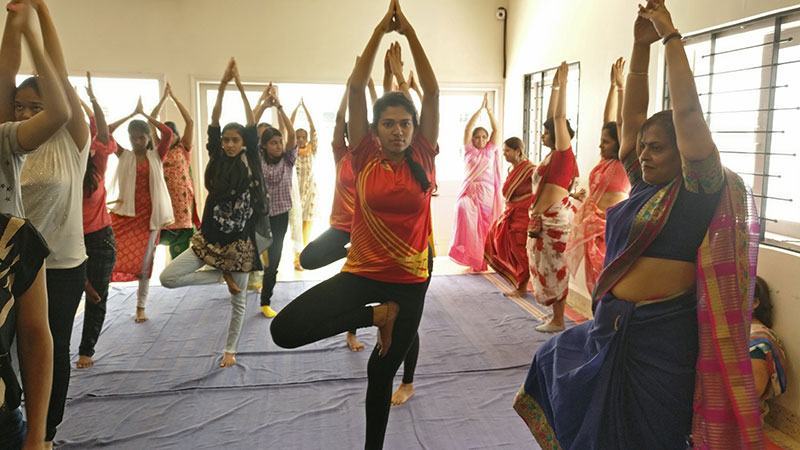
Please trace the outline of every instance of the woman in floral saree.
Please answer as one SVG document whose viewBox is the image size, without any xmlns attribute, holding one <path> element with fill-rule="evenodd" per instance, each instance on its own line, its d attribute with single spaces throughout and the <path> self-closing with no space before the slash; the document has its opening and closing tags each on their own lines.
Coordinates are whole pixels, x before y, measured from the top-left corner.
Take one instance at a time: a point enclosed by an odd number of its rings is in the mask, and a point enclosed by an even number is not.
<svg viewBox="0 0 800 450">
<path fill-rule="evenodd" d="M 692 74 L 680 38 L 662 1 L 652 0 L 640 10 L 634 29 L 634 43 L 623 108 L 624 121 L 620 153 L 633 187 L 630 198 L 608 211 L 605 266 L 593 295 L 596 317 L 549 340 L 535 355 L 529 374 L 515 401 L 515 407 L 544 449 L 682 449 L 692 446 L 703 449 L 763 449 L 763 437 L 748 350 L 749 319 L 755 273 L 758 228 L 751 194 L 738 176 L 723 167 L 702 112 Z M 646 121 L 650 45 L 661 38 L 665 46 L 670 94 L 674 110 L 660 112 Z"/>
</svg>

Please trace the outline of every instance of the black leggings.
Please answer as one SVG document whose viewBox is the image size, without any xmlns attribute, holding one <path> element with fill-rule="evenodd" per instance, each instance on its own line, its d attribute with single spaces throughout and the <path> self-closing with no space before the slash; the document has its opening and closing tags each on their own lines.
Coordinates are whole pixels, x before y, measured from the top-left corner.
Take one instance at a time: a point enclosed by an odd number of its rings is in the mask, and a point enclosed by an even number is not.
<svg viewBox="0 0 800 450">
<path fill-rule="evenodd" d="M 55 436 L 57 427 L 62 421 L 70 378 L 70 342 L 75 315 L 85 288 L 86 278 L 86 262 L 74 268 L 68 269 L 46 269 L 49 322 L 53 340 L 53 355 L 54 359 L 52 387 L 47 419 L 46 441 L 52 441 Z"/>
<path fill-rule="evenodd" d="M 304 248 L 300 255 L 300 264 L 305 269 L 313 270 L 322 267 L 347 256 L 347 248 L 345 247 L 350 241 L 350 233 L 331 227 Z"/>
<path fill-rule="evenodd" d="M 272 236 L 272 242 L 268 249 L 268 267 L 264 267 L 262 282 L 261 300 L 260 302 L 261 306 L 266 306 L 270 305 L 274 287 L 276 283 L 278 268 L 281 258 L 285 235 L 288 227 L 289 219 L 289 212 L 284 213 L 269 217 Z"/>
<path fill-rule="evenodd" d="M 85 302 L 84 322 L 81 341 L 79 348 L 79 355 L 93 356 L 95 352 L 95 346 L 102 328 L 106 314 L 109 284 L 116 259 L 116 244 L 111 226 L 107 226 L 97 231 L 84 235 L 85 245 L 88 258 L 86 264 L 86 273 L 87 279 L 100 296 L 100 302 L 96 304 L 89 301 Z"/>
<path fill-rule="evenodd" d="M 368 384 L 366 400 L 366 449 L 382 449 L 388 419 L 394 375 L 416 341 L 418 350 L 418 339 L 417 332 L 424 306 L 424 300 L 430 279 L 420 283 L 408 284 L 380 282 L 357 275 L 343 272 L 311 288 L 292 301 L 272 320 L 271 331 L 273 341 L 279 346 L 285 348 L 296 348 L 340 333 L 355 328 L 373 326 L 373 309 L 364 305 L 380 301 L 393 300 L 399 305 L 399 312 L 392 332 L 392 343 L 385 357 L 379 357 L 377 347 L 373 350 L 368 363 Z"/>
</svg>

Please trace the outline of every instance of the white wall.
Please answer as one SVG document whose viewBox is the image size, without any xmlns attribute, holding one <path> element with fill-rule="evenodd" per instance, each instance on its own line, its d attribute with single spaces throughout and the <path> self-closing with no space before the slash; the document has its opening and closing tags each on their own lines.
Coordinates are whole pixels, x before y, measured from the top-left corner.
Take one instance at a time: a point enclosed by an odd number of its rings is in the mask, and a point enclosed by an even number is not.
<svg viewBox="0 0 800 450">
<path fill-rule="evenodd" d="M 196 116 L 199 110 L 196 81 L 218 81 L 229 58 L 235 55 L 244 82 L 344 83 L 354 63 L 389 4 L 388 0 L 292 0 L 51 0 L 49 4 L 59 32 L 71 75 L 82 75 L 89 69 L 96 75 L 141 74 L 170 82 L 176 94 Z M 403 0 L 403 11 L 414 26 L 442 87 L 491 88 L 502 88 L 502 22 L 495 18 L 495 8 L 507 5 L 507 0 L 488 2 L 484 0 Z M 444 189 L 436 203 L 434 223 L 436 227 L 440 254 L 446 254 L 452 226 L 452 205 L 443 204 L 449 197 Z M 413 59 L 403 36 L 395 33 L 384 37 L 383 48 L 396 39 L 403 45 L 406 69 L 413 68 Z M 176 109 L 168 101 L 162 119 L 182 123 Z M 376 84 L 380 85 L 383 74 L 381 50 L 373 72 Z M 193 168 L 195 175 L 204 173 L 195 154 Z M 204 142 L 205 130 L 196 129 L 196 143 Z M 201 193 L 203 177 L 195 177 L 196 190 Z M 32 70 L 25 54 L 22 71 Z M 327 207 L 321 207 L 321 217 L 327 217 Z M 496 105 L 502 106 L 502 96 Z"/>
<path fill-rule="evenodd" d="M 564 60 L 581 62 L 580 122 L 583 134 L 577 146 L 579 166 L 586 185 L 586 176 L 599 159 L 597 148 L 605 99 L 608 87 L 610 65 L 619 55 L 629 59 L 632 43 L 632 26 L 637 12 L 635 0 L 609 0 L 602 2 L 579 0 L 543 1 L 509 0 L 509 64 L 504 115 L 506 135 L 522 135 L 523 75 L 553 66 Z M 800 285 L 796 280 L 800 270 L 800 255 L 767 247 L 761 247 L 758 273 L 770 283 L 775 307 L 775 330 L 786 344 L 787 356 L 794 370 L 790 373 L 788 393 L 775 401 L 800 417 L 800 362 L 800 346 L 800 329 L 796 323 L 800 315 Z M 729 0 L 725 1 L 671 0 L 668 4 L 675 25 L 684 33 L 694 32 L 772 11 L 797 5 L 796 0 Z M 660 45 L 655 45 L 651 61 L 651 112 L 657 111 L 661 105 L 662 63 L 654 62 L 662 59 Z M 589 297 L 581 278 L 571 284 L 576 293 Z"/>
</svg>

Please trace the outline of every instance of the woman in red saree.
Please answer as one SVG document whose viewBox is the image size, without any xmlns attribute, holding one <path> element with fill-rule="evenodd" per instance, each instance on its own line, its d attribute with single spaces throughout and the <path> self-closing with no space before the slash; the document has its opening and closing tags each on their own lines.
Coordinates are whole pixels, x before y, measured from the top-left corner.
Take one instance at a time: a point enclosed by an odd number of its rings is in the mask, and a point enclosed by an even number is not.
<svg viewBox="0 0 800 450">
<path fill-rule="evenodd" d="M 595 317 L 550 339 L 537 351 L 524 385 L 513 405 L 544 449 L 757 449 L 764 445 L 756 390 L 749 358 L 748 343 L 758 243 L 758 225 L 753 197 L 739 176 L 723 167 L 704 116 L 681 38 L 661 0 L 652 0 L 640 10 L 634 29 L 634 43 L 623 108 L 624 121 L 620 154 L 633 187 L 629 198 L 608 211 L 605 266 L 593 294 Z M 650 45 L 660 39 L 664 42 L 672 111 L 663 111 L 646 120 Z"/>
<path fill-rule="evenodd" d="M 589 176 L 589 194 L 577 212 L 570 232 L 565 255 L 571 275 L 576 276 L 580 263 L 584 261 L 585 280 L 588 291 L 591 295 L 602 268 L 605 255 L 605 242 L 606 210 L 627 198 L 631 187 L 624 168 L 619 159 L 619 146 L 618 131 L 622 123 L 619 105 L 622 101 L 624 89 L 623 73 L 624 69 L 624 60 L 620 57 L 611 67 L 611 83 L 606 102 L 600 146 L 601 160 L 593 169 Z"/>
<path fill-rule="evenodd" d="M 526 246 L 528 222 L 528 209 L 533 198 L 531 178 L 536 166 L 526 157 L 523 142 L 518 137 L 511 137 L 504 142 L 503 153 L 507 162 L 511 163 L 512 167 L 503 186 L 502 193 L 506 201 L 505 210 L 488 231 L 485 242 L 484 261 L 514 287 L 513 291 L 507 294 L 520 296 L 526 294 L 530 273 Z"/>
</svg>

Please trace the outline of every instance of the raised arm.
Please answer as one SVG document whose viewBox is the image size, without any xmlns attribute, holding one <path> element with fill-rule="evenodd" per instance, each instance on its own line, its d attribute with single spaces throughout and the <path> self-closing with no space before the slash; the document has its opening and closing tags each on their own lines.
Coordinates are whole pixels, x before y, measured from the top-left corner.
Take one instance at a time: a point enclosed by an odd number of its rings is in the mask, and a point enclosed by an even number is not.
<svg viewBox="0 0 800 450">
<path fill-rule="evenodd" d="M 370 77 L 368 83 L 368 87 L 370 95 L 371 103 L 373 104 L 377 101 L 378 97 L 374 83 L 372 77 Z"/>
<path fill-rule="evenodd" d="M 617 135 L 618 137 L 622 135 L 622 126 L 623 122 L 622 115 L 622 107 L 624 99 L 625 80 L 624 78 L 625 60 L 621 57 L 615 62 L 613 71 L 614 79 L 613 83 L 616 89 L 617 103 L 616 114 L 614 120 L 616 121 Z"/>
<path fill-rule="evenodd" d="M 86 91 L 91 103 L 97 129 L 96 139 L 103 144 L 107 144 L 110 140 L 110 134 L 104 113 L 94 94 L 90 73 L 87 71 L 87 86 Z"/>
<path fill-rule="evenodd" d="M 256 123 L 259 123 L 263 114 L 268 107 L 266 103 L 267 98 L 272 89 L 272 83 L 269 83 L 262 93 L 255 106 L 253 110 L 254 119 Z"/>
<path fill-rule="evenodd" d="M 349 95 L 349 89 L 347 86 L 346 88 L 335 117 L 335 124 L 333 132 L 332 146 L 335 148 L 346 146 L 345 137 L 345 130 L 347 126 L 346 120 L 347 102 Z M 349 84 L 349 78 L 348 80 L 348 86 Z"/>
<path fill-rule="evenodd" d="M 488 95 L 485 96 L 484 106 L 487 112 L 492 130 L 489 138 L 493 145 L 499 149 L 501 137 L 499 131 L 499 127 L 495 117 L 493 113 L 493 109 L 488 107 Z"/>
<path fill-rule="evenodd" d="M 127 115 L 109 124 L 109 131 L 112 135 L 115 132 L 118 127 L 138 114 L 136 110 L 134 110 L 134 111 Z M 141 101 L 141 96 L 140 98 L 140 103 Z"/>
<path fill-rule="evenodd" d="M 17 130 L 17 140 L 21 148 L 27 150 L 34 150 L 46 141 L 55 133 L 70 119 L 71 113 L 64 90 L 64 86 L 49 59 L 44 52 L 32 30 L 29 20 L 27 3 L 17 3 L 16 13 L 21 14 L 15 17 L 23 31 L 23 35 L 28 43 L 33 63 L 39 75 L 38 84 L 42 100 L 48 107 L 22 123 Z M 80 115 L 80 108 L 77 113 Z"/>
<path fill-rule="evenodd" d="M 420 100 L 421 101 L 423 94 L 416 80 L 416 78 L 413 70 L 410 70 L 409 73 L 408 81 L 411 89 L 415 92 Z"/>
<path fill-rule="evenodd" d="M 159 156 L 162 160 L 166 157 L 171 145 L 173 131 L 170 128 L 151 115 L 147 114 L 144 110 L 141 101 L 137 105 L 136 113 L 142 115 L 146 120 L 151 128 L 157 129 L 160 134 L 160 138 L 158 142 L 157 149 Z"/>
<path fill-rule="evenodd" d="M 348 133 L 352 147 L 356 147 L 369 132 L 365 90 L 379 45 L 384 34 L 392 31 L 394 25 L 392 19 L 395 13 L 396 0 L 391 0 L 388 11 L 375 28 L 354 69 L 349 82 L 348 106 L 349 112 Z"/>
<path fill-rule="evenodd" d="M 188 110 L 176 96 L 175 96 L 169 83 L 167 83 L 167 87 L 169 95 L 181 115 L 184 122 L 184 132 L 181 138 L 188 150 L 193 145 L 194 122 L 192 117 Z"/>
<path fill-rule="evenodd" d="M 291 121 L 286 114 L 282 105 L 278 97 L 276 89 L 273 88 L 267 100 L 268 106 L 275 106 L 277 109 L 280 122 L 285 129 L 285 148 L 290 150 L 295 148 L 297 146 L 295 130 Z"/>
<path fill-rule="evenodd" d="M 7 17 L 0 48 L 0 92 L 0 123 L 14 121 L 14 99 L 16 84 L 16 76 L 20 68 L 22 51 L 21 44 L 23 29 L 28 19 L 29 9 L 27 3 L 17 0 L 9 4 Z"/>
<path fill-rule="evenodd" d="M 650 55 L 650 45 L 659 39 L 657 32 L 650 21 L 642 17 L 637 17 L 634 26 L 634 42 L 630 60 L 630 66 L 625 86 L 625 93 L 622 108 L 622 131 L 620 143 L 619 160 L 624 161 L 631 151 L 636 149 L 639 130 L 647 118 L 647 112 L 649 100 L 648 74 Z"/>
<path fill-rule="evenodd" d="M 384 58 L 384 73 L 382 86 L 383 90 L 383 94 L 393 91 L 393 76 L 390 61 L 390 49 L 387 49 Z"/>
<path fill-rule="evenodd" d="M 558 94 L 557 93 L 560 88 L 558 77 L 558 68 L 554 77 L 551 86 L 551 94 L 549 100 L 547 113 L 546 120 L 554 117 Z"/>
<path fill-rule="evenodd" d="M 710 130 L 704 118 L 693 74 L 691 70 L 679 32 L 673 25 L 670 13 L 665 6 L 663 0 L 651 0 L 645 8 L 640 6 L 639 16 L 651 21 L 659 36 L 663 40 L 665 47 L 665 57 L 667 65 L 670 99 L 678 149 L 683 158 L 690 161 L 702 161 L 717 152 Z"/>
<path fill-rule="evenodd" d="M 67 69 L 62 49 L 54 23 L 48 7 L 44 0 L 37 0 L 33 3 L 37 11 L 44 43 L 45 52 L 50 56 L 56 71 L 60 77 L 62 84 L 62 88 L 65 92 L 67 97 L 71 112 L 71 119 L 67 122 L 66 127 L 78 148 L 82 150 L 85 146 L 89 137 L 89 130 L 85 120 L 81 114 L 81 107 L 79 98 L 69 83 Z"/>
<path fill-rule="evenodd" d="M 618 88 L 616 83 L 617 79 L 618 64 L 624 63 L 621 57 L 612 64 L 610 72 L 610 83 L 604 110 L 603 121 L 602 126 L 608 123 L 616 120 L 618 107 L 619 103 L 618 98 L 622 96 L 618 96 Z"/>
<path fill-rule="evenodd" d="M 168 89 L 169 84 L 167 83 L 157 105 L 153 109 L 150 114 L 150 116 L 155 117 L 159 117 L 162 108 L 164 104 L 168 97 Z M 148 122 L 150 129 L 151 136 L 153 136 L 154 142 L 157 147 L 160 143 L 160 138 L 157 132 L 157 128 L 152 122 Z"/>
<path fill-rule="evenodd" d="M 395 5 L 396 13 L 396 26 L 399 33 L 405 35 L 408 41 L 421 87 L 424 93 L 422 100 L 422 106 L 420 114 L 420 131 L 434 148 L 438 139 L 439 129 L 439 85 L 432 67 L 417 36 L 415 31 L 396 1 Z"/>
<path fill-rule="evenodd" d="M 244 107 L 246 118 L 246 126 L 249 127 L 255 126 L 256 123 L 252 108 L 246 95 L 245 89 L 241 81 L 238 69 L 238 65 L 234 62 L 233 69 L 233 73 L 234 81 L 236 86 L 239 91 Z"/>
<path fill-rule="evenodd" d="M 300 104 L 301 104 L 306 116 L 307 120 L 309 124 L 309 141 L 312 147 L 312 153 L 316 155 L 317 149 L 317 138 L 316 129 L 309 111 L 302 98 L 301 99 Z"/>
<path fill-rule="evenodd" d="M 557 71 L 556 76 L 560 87 L 551 94 L 557 98 L 553 114 L 555 137 L 555 150 L 560 151 L 567 150 L 571 145 L 571 137 L 568 129 L 566 115 L 566 96 L 568 73 L 569 69 L 566 61 L 563 61 Z"/>
<path fill-rule="evenodd" d="M 478 110 L 471 116 L 466 125 L 464 130 L 463 143 L 464 146 L 467 146 L 470 142 L 472 138 L 472 132 L 480 116 L 481 112 L 486 105 L 487 100 L 487 96 L 485 95 L 482 103 Z"/>
<path fill-rule="evenodd" d="M 233 78 L 233 70 L 235 63 L 234 57 L 229 60 L 229 61 L 219 85 L 215 104 L 212 110 L 210 126 L 218 128 L 220 126 L 219 121 L 221 115 L 223 99 L 227 85 Z"/>
<path fill-rule="evenodd" d="M 31 285 L 18 299 L 16 317 L 17 321 L 18 353 L 25 397 L 26 416 L 28 429 L 25 444 L 42 443 L 45 438 L 47 413 L 51 389 L 53 368 L 53 344 L 48 322 L 48 304 L 45 277 L 45 268 L 43 264 Z M 23 448 L 41 448 L 27 445 Z"/>
</svg>

